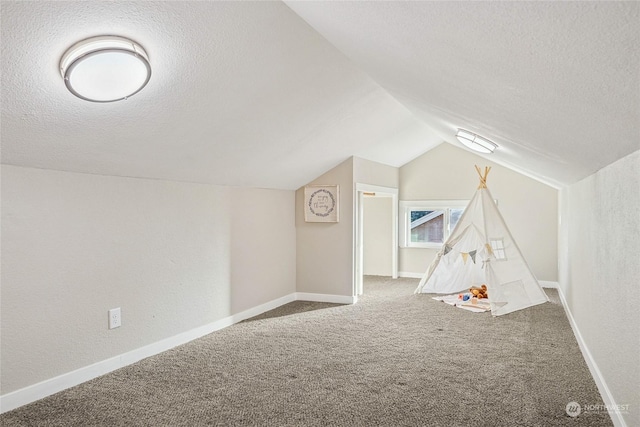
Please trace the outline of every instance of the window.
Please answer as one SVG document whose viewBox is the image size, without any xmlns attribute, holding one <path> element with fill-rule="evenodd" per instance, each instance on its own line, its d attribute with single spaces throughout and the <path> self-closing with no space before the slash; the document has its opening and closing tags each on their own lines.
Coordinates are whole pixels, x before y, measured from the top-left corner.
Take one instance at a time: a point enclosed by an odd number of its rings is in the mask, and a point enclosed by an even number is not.
<svg viewBox="0 0 640 427">
<path fill-rule="evenodd" d="M 410 228 L 410 239 L 411 243 L 444 243 L 444 218 L 445 210 L 439 210 L 431 211 L 429 210 L 411 210 L 409 214 L 411 219 Z"/>
<path fill-rule="evenodd" d="M 502 238 L 489 238 L 491 249 L 497 261 L 498 260 L 506 260 L 506 254 L 504 246 L 504 243 Z"/>
<path fill-rule="evenodd" d="M 400 229 L 400 246 L 405 247 L 440 248 L 455 227 L 469 201 L 400 201 L 401 214 L 399 223 Z"/>
</svg>

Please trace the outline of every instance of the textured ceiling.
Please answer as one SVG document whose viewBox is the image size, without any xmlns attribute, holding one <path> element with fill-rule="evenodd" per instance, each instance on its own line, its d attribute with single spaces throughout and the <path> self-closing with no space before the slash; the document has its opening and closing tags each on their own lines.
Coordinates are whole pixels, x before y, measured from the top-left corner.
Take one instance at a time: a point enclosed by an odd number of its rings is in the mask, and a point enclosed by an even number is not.
<svg viewBox="0 0 640 427">
<path fill-rule="evenodd" d="M 288 2 L 289 6 L 411 111 L 451 143 L 457 127 L 463 127 L 489 138 L 500 146 L 491 159 L 525 172 L 557 186 L 571 183 L 640 148 L 640 2 L 442 2 Z"/>
<path fill-rule="evenodd" d="M 287 2 L 11 2 L 1 1 L 2 114 L 1 119 L 2 163 L 89 173 L 271 188 L 296 189 L 352 155 L 399 167 L 443 141 L 459 145 L 453 138 L 456 127 L 465 127 L 495 141 L 501 147 L 490 159 L 557 186 L 571 183 L 640 148 L 640 22 L 637 2 Z M 58 61 L 66 49 L 78 40 L 100 34 L 116 34 L 137 40 L 148 52 L 154 73 L 148 86 L 127 101 L 105 104 L 84 102 L 68 93 L 58 72 Z"/>
<path fill-rule="evenodd" d="M 2 163 L 89 173 L 245 186 L 296 189 L 353 155 L 400 165 L 442 141 L 434 133 L 281 2 L 2 2 Z M 80 100 L 67 92 L 58 70 L 60 56 L 76 41 L 100 34 L 118 34 L 138 41 L 148 53 L 154 71 L 148 86 L 127 101 L 99 104 Z M 390 143 L 398 148 L 390 152 L 380 146 Z"/>
</svg>

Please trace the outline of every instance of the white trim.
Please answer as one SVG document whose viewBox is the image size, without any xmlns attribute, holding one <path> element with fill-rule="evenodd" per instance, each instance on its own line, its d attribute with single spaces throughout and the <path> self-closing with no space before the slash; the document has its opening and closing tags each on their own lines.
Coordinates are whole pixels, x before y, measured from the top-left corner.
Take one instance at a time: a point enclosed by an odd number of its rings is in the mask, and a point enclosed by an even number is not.
<svg viewBox="0 0 640 427">
<path fill-rule="evenodd" d="M 453 209 L 466 209 L 471 200 L 399 200 L 399 247 L 405 248 L 440 249 L 444 243 L 453 231 L 450 227 L 450 211 Z M 418 221 L 431 219 L 439 215 L 436 211 L 442 211 L 443 217 L 443 243 L 431 242 L 411 242 L 411 225 L 418 225 Z M 411 222 L 409 217 L 412 210 L 430 210 L 435 212 L 423 218 Z"/>
<path fill-rule="evenodd" d="M 398 245 L 399 240 L 398 233 L 398 198 L 399 192 L 398 188 L 389 187 L 366 184 L 356 182 L 354 186 L 354 202 L 352 254 L 353 290 L 353 303 L 357 302 L 357 297 L 363 293 L 363 227 L 363 217 L 364 213 L 363 200 L 363 193 L 366 192 L 376 193 L 376 197 L 391 197 L 392 201 L 392 237 L 391 246 L 392 278 L 398 278 L 398 256 L 399 258 Z"/>
<path fill-rule="evenodd" d="M 103 375 L 206 335 L 280 306 L 298 300 L 350 304 L 356 303 L 358 297 L 352 296 L 296 292 L 279 298 L 217 321 L 128 352 L 55 377 L 0 396 L 0 413 L 4 413 L 56 393 Z M 616 407 L 615 401 L 596 363 L 586 345 L 572 315 L 562 291 L 557 282 L 540 281 L 542 287 L 556 287 L 567 317 L 586 362 L 607 407 L 612 408 Z M 616 411 L 608 411 L 614 425 L 620 427 L 627 426 L 621 414 Z M 423 274 L 407 272 L 399 272 L 400 277 L 421 278 Z"/>
<path fill-rule="evenodd" d="M 299 301 L 325 302 L 327 303 L 350 304 L 355 304 L 357 300 L 357 297 L 353 296 L 333 295 L 329 294 L 307 293 L 301 293 L 299 292 L 295 294 L 296 296 L 296 300 Z"/>
<path fill-rule="evenodd" d="M 421 279 L 424 275 L 424 273 L 406 272 L 401 271 L 400 273 L 399 271 L 399 277 L 406 278 L 414 278 Z"/>
<path fill-rule="evenodd" d="M 373 185 L 360 183 L 356 183 L 356 191 L 370 192 L 379 193 L 377 192 L 384 193 L 388 193 L 394 195 L 398 195 L 399 191 L 398 188 L 389 187 Z"/>
<path fill-rule="evenodd" d="M 588 348 L 581 334 L 569 307 L 561 287 L 557 287 L 560 299 L 580 349 L 589 368 L 591 374 L 594 379 L 606 407 L 614 425 L 618 427 L 628 427 L 621 413 L 614 410 L 617 406 L 602 374 Z M 548 283 L 556 283 L 554 282 L 545 282 Z"/>
<path fill-rule="evenodd" d="M 353 296 L 363 295 L 364 253 L 364 220 L 364 192 L 357 189 L 357 184 L 354 193 L 354 205 L 353 228 L 353 252 L 352 256 L 353 268 Z"/>
<path fill-rule="evenodd" d="M 78 369 L 0 396 L 0 414 L 69 388 L 103 375 L 149 357 L 170 349 L 231 325 L 233 322 L 231 317 L 227 317 L 220 320 L 182 333 L 122 354 Z"/>
<path fill-rule="evenodd" d="M 548 288 L 555 289 L 559 289 L 559 283 L 554 281 L 541 281 L 539 280 L 538 282 L 542 288 Z"/>
<path fill-rule="evenodd" d="M 470 199 L 466 199 L 444 200 L 441 199 L 437 200 L 400 200 L 400 207 L 417 208 L 432 208 L 436 209 L 451 208 L 465 208 L 469 205 Z"/>
<path fill-rule="evenodd" d="M 231 316 L 232 323 L 229 325 L 234 324 L 276 308 L 291 302 L 296 301 L 296 293 L 292 293 L 276 299 L 252 308 L 246 310 Z"/>
<path fill-rule="evenodd" d="M 301 296 L 319 295 L 321 294 L 302 294 L 292 293 L 263 304 L 213 322 L 119 355 L 78 369 L 46 380 L 0 396 L 0 413 L 6 412 L 90 380 L 139 361 L 143 359 L 163 352 L 239 322 L 299 299 L 310 300 L 309 298 L 297 298 Z M 343 298 L 351 301 L 351 297 L 344 297 L 327 295 L 325 300 L 336 300 Z"/>
</svg>

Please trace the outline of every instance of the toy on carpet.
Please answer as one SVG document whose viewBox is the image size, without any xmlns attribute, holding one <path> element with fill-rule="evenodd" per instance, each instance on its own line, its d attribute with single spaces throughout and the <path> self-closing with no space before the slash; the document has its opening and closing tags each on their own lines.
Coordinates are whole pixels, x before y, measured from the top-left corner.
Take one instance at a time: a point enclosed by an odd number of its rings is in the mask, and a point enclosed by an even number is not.
<svg viewBox="0 0 640 427">
<path fill-rule="evenodd" d="M 473 298 L 484 299 L 488 298 L 488 294 L 486 285 L 484 284 L 480 287 L 471 287 L 468 293 L 460 294 L 458 295 L 458 299 L 465 301 L 467 301 Z"/>
<path fill-rule="evenodd" d="M 480 287 L 474 287 L 470 288 L 470 290 L 471 294 L 479 299 L 488 298 L 487 288 L 485 284 L 484 284 Z"/>
</svg>

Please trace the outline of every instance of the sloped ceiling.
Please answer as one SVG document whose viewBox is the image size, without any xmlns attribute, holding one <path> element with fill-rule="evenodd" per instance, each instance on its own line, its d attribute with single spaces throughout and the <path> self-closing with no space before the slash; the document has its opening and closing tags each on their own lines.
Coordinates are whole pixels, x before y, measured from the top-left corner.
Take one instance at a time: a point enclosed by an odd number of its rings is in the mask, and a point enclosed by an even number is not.
<svg viewBox="0 0 640 427">
<path fill-rule="evenodd" d="M 281 2 L 2 2 L 2 162 L 8 164 L 89 173 L 295 190 L 354 154 L 375 159 L 384 144 L 395 143 L 399 149 L 380 159 L 399 165 L 441 142 L 433 132 Z M 67 92 L 58 69 L 60 57 L 70 45 L 89 36 L 114 33 L 138 41 L 148 52 L 153 71 L 148 87 L 126 101 L 100 105 L 80 100 Z"/>
<path fill-rule="evenodd" d="M 461 126 L 494 140 L 501 148 L 490 158 L 556 186 L 571 183 L 640 147 L 639 32 L 638 3 L 627 3 L 289 2 L 1 2 L 2 88 L 1 133 L 2 163 L 77 172 L 269 188 L 296 189 L 352 155 L 399 167 L 443 141 L 458 145 L 452 134 Z M 105 104 L 88 103 L 68 93 L 57 70 L 60 58 L 67 48 L 81 39 L 102 34 L 115 34 L 135 39 L 148 51 L 154 73 L 148 86 L 127 101 Z"/>
<path fill-rule="evenodd" d="M 286 2 L 292 9 L 418 117 L 451 143 L 457 127 L 474 131 L 496 142 L 500 147 L 491 159 L 557 185 L 572 183 L 640 148 L 640 2 L 434 2 Z"/>
</svg>

